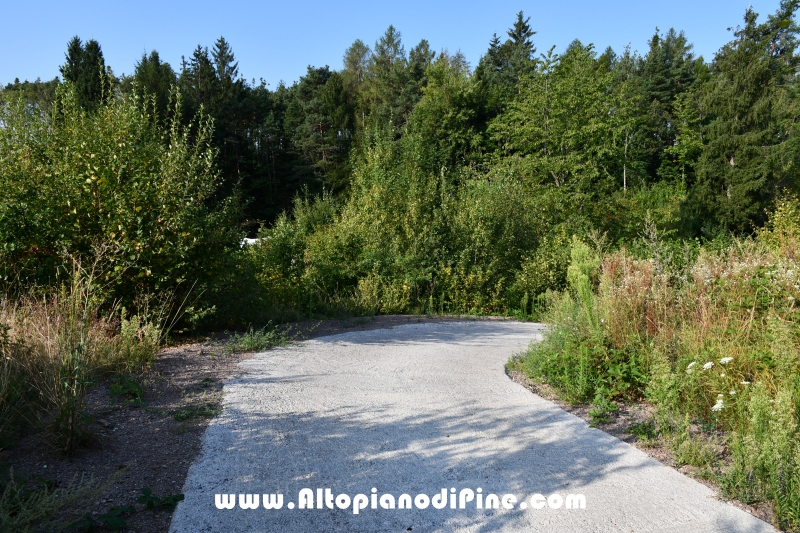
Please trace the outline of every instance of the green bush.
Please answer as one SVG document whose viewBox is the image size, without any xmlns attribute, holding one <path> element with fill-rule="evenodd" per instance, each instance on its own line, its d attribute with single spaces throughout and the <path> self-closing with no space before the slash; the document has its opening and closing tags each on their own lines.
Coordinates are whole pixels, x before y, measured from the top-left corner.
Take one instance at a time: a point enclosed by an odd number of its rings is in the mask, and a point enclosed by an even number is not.
<svg viewBox="0 0 800 533">
<path fill-rule="evenodd" d="M 261 231 L 262 242 L 252 247 L 251 256 L 257 277 L 272 306 L 301 314 L 442 313 L 510 313 L 518 311 L 527 292 L 527 307 L 548 289 L 562 288 L 566 282 L 563 244 L 568 240 L 566 225 L 549 224 L 561 208 L 559 197 L 548 189 L 531 186 L 511 170 L 498 170 L 487 176 L 470 171 L 456 176 L 443 170 L 437 174 L 426 170 L 426 149 L 415 134 L 410 133 L 395 142 L 375 133 L 360 159 L 353 162 L 354 175 L 350 195 L 341 203 L 326 195 L 315 199 L 297 199 L 291 213 L 280 216 L 272 226 Z"/>
<path fill-rule="evenodd" d="M 107 276 L 101 282 L 112 299 L 121 299 L 130 309 L 138 295 L 177 290 L 185 293 L 195 283 L 195 294 L 206 290 L 219 272 L 220 256 L 239 246 L 240 234 L 235 228 L 238 208 L 234 198 L 222 199 L 215 197 L 220 183 L 210 142 L 212 123 L 203 119 L 184 129 L 177 113 L 163 127 L 157 119 L 149 101 L 135 94 L 112 98 L 91 114 L 81 109 L 70 84 L 61 84 L 49 115 L 20 99 L 0 105 L 0 206 L 0 277 L 16 282 L 51 284 L 70 254 L 88 261 L 102 250 Z"/>
</svg>

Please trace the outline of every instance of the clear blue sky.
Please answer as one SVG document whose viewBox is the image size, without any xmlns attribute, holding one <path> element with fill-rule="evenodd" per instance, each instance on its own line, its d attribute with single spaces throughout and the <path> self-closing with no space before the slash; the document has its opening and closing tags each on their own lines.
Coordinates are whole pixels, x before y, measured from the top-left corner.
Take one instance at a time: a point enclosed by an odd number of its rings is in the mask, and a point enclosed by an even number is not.
<svg viewBox="0 0 800 533">
<path fill-rule="evenodd" d="M 230 42 L 246 80 L 263 78 L 273 89 L 281 79 L 291 83 L 304 73 L 308 64 L 340 69 L 343 52 L 358 37 L 371 46 L 391 23 L 400 30 L 407 51 L 424 37 L 434 49 L 462 50 L 473 68 L 485 50 L 493 33 L 503 36 L 520 9 L 530 16 L 539 53 L 554 45 L 562 51 L 575 37 L 601 50 L 610 45 L 619 53 L 627 44 L 643 53 L 657 25 L 663 32 L 671 27 L 684 30 L 698 53 L 710 60 L 717 49 L 733 37 L 727 28 L 741 24 L 746 9 L 750 4 L 763 18 L 777 9 L 780 0 L 605 0 L 540 1 L 532 0 L 472 2 L 458 1 L 318 1 L 246 2 L 241 0 L 180 2 L 141 0 L 133 2 L 93 1 L 70 2 L 45 0 L 37 2 L 9 2 L 3 9 L 4 21 L 0 37 L 0 82 L 54 78 L 63 62 L 67 41 L 75 34 L 86 40 L 93 38 L 100 42 L 107 62 L 116 74 L 131 73 L 142 52 L 156 49 L 177 71 L 182 55 L 189 56 L 197 44 L 210 47 L 221 34 Z"/>
</svg>

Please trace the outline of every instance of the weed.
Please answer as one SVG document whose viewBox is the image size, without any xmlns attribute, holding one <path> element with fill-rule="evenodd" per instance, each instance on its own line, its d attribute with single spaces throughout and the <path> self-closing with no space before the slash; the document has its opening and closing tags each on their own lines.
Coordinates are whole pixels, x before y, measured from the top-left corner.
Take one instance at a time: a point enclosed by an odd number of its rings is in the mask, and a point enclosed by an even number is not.
<svg viewBox="0 0 800 533">
<path fill-rule="evenodd" d="M 676 463 L 699 467 L 710 467 L 714 465 L 718 455 L 718 448 L 716 444 L 705 439 L 701 436 L 689 436 L 684 438 L 676 440 L 672 447 L 675 457 Z"/>
<path fill-rule="evenodd" d="M 0 531 L 4 532 L 24 533 L 40 530 L 51 531 L 62 530 L 81 513 L 77 504 L 96 498 L 115 482 L 124 470 L 119 470 L 102 483 L 96 483 L 92 477 L 76 476 L 69 482 L 58 487 L 53 483 L 39 479 L 34 485 L 16 480 L 12 469 L 0 485 Z"/>
<path fill-rule="evenodd" d="M 87 388 L 103 373 L 110 371 L 126 372 L 146 366 L 160 343 L 162 328 L 156 325 L 163 311 L 146 312 L 153 319 L 146 319 L 139 315 L 128 318 L 124 311 L 118 314 L 113 305 L 104 304 L 104 292 L 100 283 L 107 275 L 98 259 L 88 266 L 83 266 L 78 258 L 72 258 L 72 270 L 58 289 L 33 288 L 26 294 L 18 294 L 13 300 L 6 296 L 0 300 L 0 410 L 0 443 L 11 439 L 18 430 L 26 425 L 46 426 L 55 446 L 69 455 L 80 445 L 89 439 L 88 424 L 91 418 L 85 408 L 84 400 Z M 129 384 L 116 384 L 126 390 L 113 390 L 127 396 L 137 396 Z"/>
<path fill-rule="evenodd" d="M 221 410 L 218 404 L 210 402 L 200 403 L 188 406 L 182 409 L 173 412 L 173 418 L 177 421 L 186 421 L 191 422 L 200 417 L 212 418 L 218 415 Z"/>
<path fill-rule="evenodd" d="M 593 423 L 598 424 L 606 423 L 610 421 L 610 414 L 617 411 L 618 407 L 609 401 L 605 395 L 598 394 L 595 399 L 588 413 Z"/>
<path fill-rule="evenodd" d="M 774 507 L 778 523 L 787 530 L 800 529 L 800 331 L 796 303 L 800 295 L 800 240 L 800 226 L 795 215 L 800 206 L 795 199 L 792 207 L 784 204 L 757 238 L 706 245 L 667 242 L 649 220 L 641 239 L 639 258 L 623 250 L 610 253 L 596 261 L 591 249 L 574 240 L 567 275 L 570 291 L 551 297 L 546 319 L 552 326 L 543 341 L 511 364 L 534 379 L 551 384 L 568 402 L 594 402 L 590 414 L 596 423 L 607 419 L 610 400 L 635 401 L 645 397 L 655 406 L 658 432 L 649 423 L 632 429 L 646 446 L 660 438 L 669 445 L 678 464 L 696 466 L 699 475 L 716 478 L 725 494 L 746 502 L 769 501 Z M 719 462 L 722 451 L 727 450 L 729 461 Z"/>
<path fill-rule="evenodd" d="M 153 496 L 152 491 L 148 488 L 141 488 L 142 495 L 137 498 L 137 503 L 144 504 L 147 510 L 162 509 L 172 511 L 180 501 L 184 500 L 184 494 L 175 494 L 161 498 Z"/>
<path fill-rule="evenodd" d="M 278 346 L 283 346 L 287 344 L 289 340 L 285 329 L 272 326 L 269 322 L 265 327 L 258 329 L 250 328 L 247 332 L 233 335 L 229 349 L 231 354 L 239 351 L 255 351 L 266 350 Z"/>
<path fill-rule="evenodd" d="M 643 422 L 632 425 L 628 430 L 628 433 L 636 436 L 642 446 L 649 447 L 655 446 L 659 435 L 656 426 L 653 422 Z"/>
<path fill-rule="evenodd" d="M 109 388 L 109 395 L 117 401 L 122 401 L 134 405 L 142 405 L 143 388 L 139 382 L 135 377 L 127 375 L 121 375 L 114 378 L 111 382 Z"/>
<path fill-rule="evenodd" d="M 156 323 L 148 321 L 138 315 L 127 317 L 126 309 L 122 308 L 120 315 L 120 332 L 117 342 L 117 349 L 119 350 L 127 371 L 143 371 L 150 367 L 161 344 L 165 333 Z"/>
</svg>

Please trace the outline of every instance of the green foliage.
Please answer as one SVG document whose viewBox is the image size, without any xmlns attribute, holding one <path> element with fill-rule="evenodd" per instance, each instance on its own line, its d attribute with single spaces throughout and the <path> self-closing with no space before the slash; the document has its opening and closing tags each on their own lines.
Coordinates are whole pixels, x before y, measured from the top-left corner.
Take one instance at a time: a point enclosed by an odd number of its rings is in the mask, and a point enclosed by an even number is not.
<svg viewBox="0 0 800 533">
<path fill-rule="evenodd" d="M 567 277 L 571 290 L 553 298 L 546 319 L 553 327 L 541 343 L 530 348 L 528 355 L 509 364 L 534 378 L 551 384 L 569 401 L 593 404 L 590 414 L 595 421 L 603 422 L 613 407 L 612 400 L 633 400 L 644 396 L 657 407 L 658 427 L 636 429 L 651 444 L 658 436 L 669 445 L 677 463 L 698 467 L 700 475 L 716 478 L 728 495 L 746 502 L 769 501 L 774 507 L 780 528 L 795 530 L 800 502 L 798 456 L 800 412 L 800 332 L 795 301 L 798 297 L 798 201 L 792 197 L 781 201 L 758 238 L 682 248 L 669 243 L 652 223 L 642 233 L 638 259 L 623 251 L 606 252 L 601 258 L 577 238 L 573 243 Z M 729 466 L 719 460 L 724 448 L 729 451 Z"/>
<path fill-rule="evenodd" d="M 597 71 L 595 54 L 591 46 L 585 47 L 577 42 L 561 58 L 551 50 L 539 64 L 535 76 L 522 79 L 519 86 L 520 96 L 512 102 L 507 110 L 490 124 L 489 130 L 504 155 L 522 158 L 521 167 L 525 177 L 539 184 L 551 184 L 557 187 L 569 187 L 573 196 L 614 191 L 617 187 L 608 171 L 613 155 L 608 132 L 612 129 L 610 121 L 616 106 L 607 93 L 612 74 L 599 75 Z"/>
<path fill-rule="evenodd" d="M 116 99 L 88 114 L 79 107 L 74 91 L 67 85 L 60 87 L 54 114 L 47 116 L 34 112 L 21 101 L 0 107 L 0 118 L 5 125 L 0 131 L 0 187 L 5 191 L 0 201 L 0 254 L 3 278 L 51 283 L 65 253 L 90 258 L 101 249 L 107 266 L 106 287 L 112 297 L 121 299 L 131 306 L 137 294 L 152 294 L 178 290 L 186 292 L 193 283 L 199 292 L 208 287 L 217 272 L 216 256 L 238 246 L 239 235 L 235 229 L 236 205 L 233 200 L 216 201 L 214 195 L 220 179 L 214 167 L 214 153 L 208 145 L 211 123 L 199 123 L 192 141 L 177 119 L 162 128 L 138 96 Z"/>
<path fill-rule="evenodd" d="M 94 111 L 103 101 L 107 100 L 112 90 L 112 84 L 115 79 L 106 68 L 101 48 L 98 42 L 93 39 L 84 43 L 76 36 L 69 41 L 66 56 L 66 63 L 59 69 L 64 80 L 72 83 L 76 100 L 79 106 L 85 111 Z"/>
<path fill-rule="evenodd" d="M 592 404 L 592 408 L 587 412 L 594 423 L 607 423 L 610 419 L 610 414 L 618 409 L 616 405 L 612 404 L 603 394 L 598 394 Z"/>
<path fill-rule="evenodd" d="M 285 329 L 273 326 L 269 323 L 261 329 L 255 329 L 251 326 L 247 332 L 240 334 L 234 334 L 230 341 L 232 352 L 241 351 L 262 351 L 267 350 L 273 347 L 286 345 L 288 341 Z"/>
<path fill-rule="evenodd" d="M 143 53 L 141 59 L 136 63 L 133 77 L 124 78 L 122 84 L 122 90 L 127 93 L 139 90 L 152 99 L 155 109 L 155 113 L 160 120 L 164 121 L 168 119 L 170 111 L 170 101 L 173 94 L 173 88 L 177 82 L 177 77 L 169 63 L 162 62 L 157 51 L 153 50 L 149 55 Z"/>
<path fill-rule="evenodd" d="M 506 103 L 512 99 L 517 85 L 521 78 L 531 75 L 535 69 L 536 63 L 534 56 L 536 49 L 531 39 L 535 33 L 529 25 L 530 17 L 526 18 L 521 10 L 517 15 L 513 26 L 507 30 L 508 39 L 501 43 L 500 38 L 495 34 L 490 42 L 489 48 L 478 64 L 475 73 L 480 90 L 484 94 L 486 118 L 491 118 L 501 112 Z"/>
<path fill-rule="evenodd" d="M 34 82 L 27 81 L 21 82 L 17 79 L 12 83 L 7 84 L 4 88 L 0 88 L 0 105 L 15 102 L 20 99 L 24 100 L 27 104 L 37 108 L 40 112 L 45 114 L 49 113 L 56 98 L 56 91 L 59 85 L 59 79 L 55 78 L 52 80 L 44 82 L 37 78 Z"/>
<path fill-rule="evenodd" d="M 656 426 L 653 422 L 644 422 L 632 425 L 628 430 L 628 433 L 635 435 L 641 444 L 647 447 L 654 445 L 658 437 L 658 433 Z"/>
<path fill-rule="evenodd" d="M 571 289 L 581 302 L 585 316 L 593 330 L 597 331 L 598 325 L 594 307 L 593 284 L 592 278 L 596 276 L 596 270 L 599 266 L 600 259 L 591 251 L 589 247 L 577 238 L 573 236 L 570 265 L 567 270 L 567 280 Z"/>
</svg>

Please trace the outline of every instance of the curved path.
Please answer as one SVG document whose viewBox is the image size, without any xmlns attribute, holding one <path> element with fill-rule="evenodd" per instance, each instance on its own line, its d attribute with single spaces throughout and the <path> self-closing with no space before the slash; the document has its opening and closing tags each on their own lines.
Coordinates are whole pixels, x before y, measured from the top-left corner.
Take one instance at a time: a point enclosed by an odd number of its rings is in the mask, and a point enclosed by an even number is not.
<svg viewBox="0 0 800 533">
<path fill-rule="evenodd" d="M 711 489 L 657 462 L 643 452 L 604 433 L 506 378 L 504 363 L 541 335 L 542 325 L 500 321 L 470 321 L 406 325 L 388 329 L 339 334 L 256 355 L 240 365 L 242 373 L 225 386 L 225 410 L 206 430 L 202 453 L 190 470 L 184 489 L 186 499 L 176 509 L 170 531 L 177 533 L 222 532 L 431 532 L 435 531 L 648 532 L 775 532 L 771 526 L 718 499 Z M 371 503 L 356 515 L 351 507 L 327 509 L 323 496 L 322 509 L 290 509 L 302 488 L 331 489 L 332 496 L 363 494 L 366 505 L 373 487 L 382 494 L 435 495 L 445 489 L 471 489 L 476 497 L 463 508 L 371 509 Z M 531 494 L 551 496 L 585 495 L 586 509 L 531 508 Z M 238 494 L 283 494 L 284 506 L 277 510 L 239 508 Z M 477 488 L 484 494 L 513 494 L 529 508 L 477 509 Z M 215 494 L 237 494 L 235 509 L 217 509 Z"/>
</svg>

